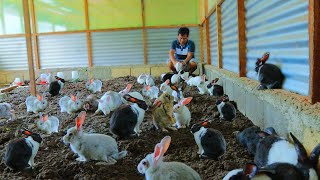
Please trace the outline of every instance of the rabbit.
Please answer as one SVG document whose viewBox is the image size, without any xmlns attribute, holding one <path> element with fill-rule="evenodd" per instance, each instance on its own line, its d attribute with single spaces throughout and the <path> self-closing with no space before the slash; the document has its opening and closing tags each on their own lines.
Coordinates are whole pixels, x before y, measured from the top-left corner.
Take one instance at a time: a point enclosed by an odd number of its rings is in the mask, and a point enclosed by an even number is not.
<svg viewBox="0 0 320 180">
<path fill-rule="evenodd" d="M 208 86 L 210 82 L 209 81 L 205 81 L 205 76 L 201 76 L 201 78 L 200 82 L 197 86 L 198 90 L 199 90 L 199 94 L 209 94 L 209 91 L 207 87 Z"/>
<path fill-rule="evenodd" d="M 256 62 L 255 71 L 256 71 L 258 75 L 258 79 L 260 83 L 258 90 L 269 89 L 281 89 L 285 78 L 280 68 L 273 64 L 264 63 L 268 60 L 268 59 L 270 55 L 269 51 L 262 56 L 262 58 L 258 58 Z"/>
<path fill-rule="evenodd" d="M 202 122 L 200 122 L 193 125 L 191 129 L 191 132 L 194 136 L 195 141 L 198 145 L 199 149 L 197 153 L 200 154 L 199 158 L 209 158 L 217 160 L 221 156 L 226 153 L 226 142 L 224 137 L 220 131 L 210 128 L 205 128 L 205 126 L 209 123 L 206 121 Z"/>
<path fill-rule="evenodd" d="M 151 75 L 147 74 L 146 76 L 146 80 L 145 84 L 149 86 L 155 86 L 155 81 L 153 77 Z"/>
<path fill-rule="evenodd" d="M 88 95 L 83 103 L 83 109 L 86 111 L 90 111 L 95 112 L 98 108 L 99 103 L 97 97 L 95 95 L 91 94 L 92 95 Z"/>
<path fill-rule="evenodd" d="M 127 151 L 123 151 L 119 152 L 118 150 L 117 143 L 114 138 L 110 136 L 102 134 L 92 133 L 88 134 L 83 132 L 82 126 L 85 119 L 86 111 L 81 111 L 76 119 L 76 126 L 71 128 L 67 130 L 67 134 L 62 138 L 65 145 L 70 145 L 72 151 L 79 156 L 76 160 L 79 161 L 97 160 L 104 161 L 108 162 L 110 164 L 114 164 L 120 159 L 127 155 Z"/>
<path fill-rule="evenodd" d="M 50 70 L 47 70 L 46 82 L 49 84 L 52 82 L 53 82 L 52 74 L 51 74 Z"/>
<path fill-rule="evenodd" d="M 44 131 L 48 134 L 54 133 L 52 132 L 58 133 L 59 125 L 59 119 L 57 117 L 53 116 L 48 117 L 48 115 L 44 115 L 43 117 L 42 113 L 40 113 L 40 117 L 38 121 L 37 120 L 37 125 L 40 130 Z"/>
<path fill-rule="evenodd" d="M 254 157 L 254 161 L 255 163 L 258 167 L 262 167 L 275 163 L 288 163 L 294 165 L 298 164 L 298 154 L 293 144 L 289 143 L 288 140 L 285 139 L 274 134 L 269 134 L 265 132 L 258 132 L 258 133 L 262 138 L 259 142 L 256 148 L 256 152 Z"/>
<path fill-rule="evenodd" d="M 170 80 L 171 83 L 174 84 L 179 83 L 184 79 L 188 78 L 189 76 L 189 72 L 183 70 L 179 70 L 177 74 L 173 74 Z"/>
<path fill-rule="evenodd" d="M 4 159 L 5 165 L 12 169 L 16 171 L 21 171 L 27 169 L 29 169 L 36 166 L 35 162 L 34 164 L 34 159 L 38 151 L 40 145 L 42 141 L 42 139 L 40 135 L 36 133 L 34 133 L 26 129 L 20 129 L 20 131 L 24 134 L 28 136 L 27 138 L 23 138 L 15 140 L 11 142 L 7 145 L 6 150 L 4 157 Z"/>
<path fill-rule="evenodd" d="M 69 114 L 75 113 L 76 112 L 80 110 L 81 110 L 82 106 L 82 101 L 77 98 L 78 94 L 77 96 L 71 95 L 71 98 L 67 96 L 62 97 L 59 101 L 59 105 L 61 109 L 61 112 L 67 112 Z"/>
<path fill-rule="evenodd" d="M 197 86 L 201 83 L 202 79 L 205 79 L 205 74 L 202 74 L 204 75 L 193 77 L 189 76 L 189 77 L 184 79 L 186 83 L 190 86 Z"/>
<path fill-rule="evenodd" d="M 188 108 L 186 105 L 191 102 L 192 98 L 193 97 L 187 97 L 189 98 L 184 98 L 179 101 L 179 103 L 175 104 L 173 107 L 174 118 L 176 119 L 176 125 L 178 129 L 182 128 L 189 127 L 191 119 L 191 114 Z"/>
<path fill-rule="evenodd" d="M 137 82 L 140 84 L 145 84 L 146 80 L 146 74 L 142 73 L 144 74 L 140 74 L 137 79 Z"/>
<path fill-rule="evenodd" d="M 225 96 L 220 99 L 216 101 L 216 105 L 220 115 L 220 119 L 221 118 L 225 120 L 230 121 L 236 117 L 236 112 L 237 106 L 234 101 L 234 103 L 230 102 L 228 97 L 226 96 Z"/>
<path fill-rule="evenodd" d="M 255 164 L 251 163 L 247 163 L 244 169 L 236 169 L 229 172 L 223 179 L 224 180 L 246 180 L 250 179 L 257 180 L 272 180 L 299 180 L 306 179 L 305 176 L 299 168 L 291 164 L 285 163 L 275 163 L 262 168 L 257 167 Z"/>
<path fill-rule="evenodd" d="M 179 162 L 163 162 L 163 156 L 169 147 L 171 141 L 171 137 L 169 136 L 165 136 L 161 141 L 161 142 L 156 145 L 152 154 L 148 154 L 145 158 L 141 160 L 137 167 L 137 169 L 141 174 L 145 174 L 145 178 L 148 180 L 155 180 L 153 179 L 162 180 L 169 180 L 167 179 L 176 180 L 180 179 L 189 180 L 200 180 L 201 178 L 199 174 L 194 170 L 190 167 L 183 163 Z"/>
<path fill-rule="evenodd" d="M 169 73 L 165 73 L 160 75 L 160 78 L 162 83 L 166 82 L 166 80 L 172 81 L 171 80 L 171 79 L 174 74 L 175 73 L 170 72 Z"/>
<path fill-rule="evenodd" d="M 122 97 L 126 94 L 128 94 L 135 98 L 139 99 L 144 101 L 144 99 L 142 95 L 138 92 L 134 91 L 135 92 L 130 92 L 132 87 L 132 84 L 127 84 L 126 88 L 118 93 L 120 94 L 122 98 L 120 99 L 122 100 L 124 104 L 129 103 Z"/>
<path fill-rule="evenodd" d="M 44 111 L 48 104 L 47 100 L 42 97 L 45 95 L 37 94 L 37 97 L 33 96 L 29 96 L 27 97 L 25 102 L 27 107 L 27 112 L 30 112 L 37 113 L 41 111 Z"/>
<path fill-rule="evenodd" d="M 219 78 L 215 78 L 215 79 L 211 81 L 212 82 L 208 84 L 207 87 L 208 91 L 210 96 L 222 96 L 224 93 L 223 86 L 216 84 L 218 82 Z"/>
<path fill-rule="evenodd" d="M 142 91 L 142 94 L 150 99 L 154 99 L 158 98 L 159 90 L 160 89 L 156 86 L 152 86 L 144 85 L 144 87 Z"/>
<path fill-rule="evenodd" d="M 104 115 L 108 115 L 111 111 L 113 111 L 119 107 L 123 104 L 122 96 L 118 93 L 113 91 L 109 91 L 105 93 L 101 98 L 97 100 L 98 102 L 98 108 L 95 112 L 94 114 L 98 114 L 99 112 L 103 112 Z"/>
<path fill-rule="evenodd" d="M 176 122 L 173 115 L 173 96 L 169 95 L 171 94 L 164 93 L 157 99 L 156 99 L 151 107 L 153 123 L 157 130 L 161 129 L 162 131 L 167 132 L 169 131 L 167 129 L 173 130 L 177 130 L 176 128 L 172 127 L 171 126 Z"/>
<path fill-rule="evenodd" d="M 102 84 L 101 80 L 97 80 L 91 79 L 86 83 L 86 89 L 87 89 L 92 93 L 101 92 Z"/>
<path fill-rule="evenodd" d="M 145 111 L 146 111 L 148 107 L 144 101 L 138 99 L 133 97 L 128 94 L 127 94 L 123 97 L 129 102 L 130 102 L 134 103 L 130 105 L 126 104 L 121 106 L 113 112 L 113 113 L 110 119 L 110 131 L 114 134 L 120 138 L 125 138 L 138 135 L 141 133 L 140 126 L 144 118 Z"/>
<path fill-rule="evenodd" d="M 245 129 L 241 132 L 236 132 L 236 138 L 239 143 L 247 149 L 249 153 L 254 155 L 256 152 L 256 147 L 259 142 L 261 138 L 261 136 L 257 133 L 261 131 L 260 127 L 256 126 L 252 126 Z"/>
<path fill-rule="evenodd" d="M 183 95 L 182 89 L 177 88 L 176 86 L 171 84 L 170 81 L 171 80 L 166 80 L 165 82 L 160 85 L 160 90 L 164 93 L 166 93 L 172 95 L 174 98 L 174 102 L 179 102 L 180 99 L 184 98 Z"/>
<path fill-rule="evenodd" d="M 53 97 L 59 94 L 59 92 L 60 94 L 62 89 L 63 89 L 65 81 L 64 79 L 60 78 L 57 76 L 54 77 L 58 80 L 56 81 L 50 82 L 49 87 L 49 92 L 52 97 Z"/>
<path fill-rule="evenodd" d="M 14 111 L 9 103 L 0 103 L 0 118 L 4 118 L 10 120 L 14 120 L 15 118 Z"/>
</svg>

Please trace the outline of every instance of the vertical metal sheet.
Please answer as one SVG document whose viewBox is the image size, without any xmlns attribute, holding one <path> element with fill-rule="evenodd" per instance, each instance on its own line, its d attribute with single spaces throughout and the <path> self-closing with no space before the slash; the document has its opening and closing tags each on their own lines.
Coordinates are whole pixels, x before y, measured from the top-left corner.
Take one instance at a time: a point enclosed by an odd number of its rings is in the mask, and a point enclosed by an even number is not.
<svg viewBox="0 0 320 180">
<path fill-rule="evenodd" d="M 166 28 L 162 29 L 147 29 L 147 56 L 148 64 L 161 64 L 166 63 L 169 58 L 169 52 L 171 45 L 172 41 L 176 39 L 177 37 L 178 29 L 180 28 Z M 190 40 L 194 41 L 195 45 L 195 54 L 196 62 L 200 62 L 200 38 L 199 27 L 189 27 L 190 32 L 189 37 Z"/>
<path fill-rule="evenodd" d="M 88 67 L 88 55 L 87 44 L 86 33 L 78 33 L 80 34 L 47 35 L 43 35 L 39 36 L 38 40 L 39 44 L 40 67 L 41 69 L 54 68 L 80 67 Z"/>
<path fill-rule="evenodd" d="M 308 21 L 308 1 L 294 0 L 263 1 L 259 0 L 247 0 L 245 4 L 246 8 L 247 59 L 247 76 L 253 79 L 257 79 L 257 75 L 254 69 L 255 63 L 257 58 L 262 56 L 263 52 L 270 52 L 271 54 L 268 62 L 279 66 L 286 77 L 286 80 L 283 88 L 304 95 L 308 95 L 309 85 L 309 52 Z"/>
<path fill-rule="evenodd" d="M 119 65 L 123 65 L 144 64 L 144 59 L 142 30 L 129 30 L 127 31 L 123 31 L 101 32 L 97 32 L 91 33 L 92 43 L 92 48 L 93 66 L 106 66 Z"/>
<path fill-rule="evenodd" d="M 217 15 L 215 11 L 209 18 L 209 25 L 210 43 L 210 48 L 211 64 L 217 67 L 218 65 L 218 56 L 217 37 Z"/>
<path fill-rule="evenodd" d="M 222 57 L 223 69 L 226 69 L 236 73 L 239 73 L 239 66 L 238 35 L 238 6 L 237 1 L 233 0 L 225 0 L 222 5 L 221 8 L 222 40 Z"/>
<path fill-rule="evenodd" d="M 13 38 L 0 38 L 0 70 L 27 70 L 28 68 L 27 52 L 26 43 L 26 38 L 24 37 L 15 37 Z"/>
<path fill-rule="evenodd" d="M 207 47 L 206 32 L 206 23 L 204 23 L 203 26 L 203 45 L 204 59 L 204 63 L 207 63 Z"/>
</svg>

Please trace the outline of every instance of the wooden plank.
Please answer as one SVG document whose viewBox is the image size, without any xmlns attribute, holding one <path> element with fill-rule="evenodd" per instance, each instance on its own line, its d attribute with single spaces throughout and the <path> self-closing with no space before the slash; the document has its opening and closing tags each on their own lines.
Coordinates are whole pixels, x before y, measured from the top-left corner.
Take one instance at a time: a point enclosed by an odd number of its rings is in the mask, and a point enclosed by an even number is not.
<svg viewBox="0 0 320 180">
<path fill-rule="evenodd" d="M 204 23 L 205 25 L 205 22 L 206 18 L 204 18 L 200 21 L 200 25 L 203 26 Z"/>
<path fill-rule="evenodd" d="M 114 28 L 104 29 L 100 29 L 90 30 L 90 32 L 105 32 L 120 31 L 135 30 L 144 29 L 141 27 L 126 27 L 124 28 Z"/>
<path fill-rule="evenodd" d="M 204 38 L 203 27 L 201 24 L 200 28 L 199 32 L 200 30 L 200 62 L 203 63 L 204 63 L 204 45 L 203 47 L 204 43 Z"/>
<path fill-rule="evenodd" d="M 242 77 L 246 77 L 246 38 L 246 34 L 245 15 L 245 0 L 238 0 L 238 34 L 239 50 L 239 76 Z"/>
<path fill-rule="evenodd" d="M 210 32 L 209 27 L 210 27 L 209 23 L 209 19 L 206 18 L 206 22 L 205 20 L 206 26 L 206 44 L 207 48 L 206 46 L 207 60 L 207 62 L 210 66 L 211 64 L 211 52 L 210 37 Z"/>
<path fill-rule="evenodd" d="M 30 79 L 30 86 L 29 84 L 31 94 L 35 96 L 36 94 L 35 77 L 33 60 L 32 47 L 31 31 L 30 24 L 30 17 L 29 10 L 28 1 L 24 0 L 22 0 L 23 5 L 24 19 L 25 28 L 26 38 L 26 42 L 28 58 L 29 75 Z"/>
<path fill-rule="evenodd" d="M 142 28 L 143 38 L 143 42 L 144 58 L 144 63 L 146 66 L 147 62 L 147 34 L 145 26 L 145 11 L 144 0 L 141 0 L 141 9 L 142 13 L 141 16 L 142 20 L 142 24 L 143 30 Z"/>
<path fill-rule="evenodd" d="M 204 7 L 205 5 L 204 9 L 205 13 L 205 17 L 209 17 L 207 16 L 208 14 L 208 0 L 205 0 Z"/>
<path fill-rule="evenodd" d="M 93 66 L 92 55 L 91 38 L 90 30 L 89 15 L 88 4 L 88 0 L 84 0 L 85 13 L 86 25 L 86 33 L 87 41 L 88 57 L 88 63 L 89 67 L 92 67 Z"/>
<path fill-rule="evenodd" d="M 215 7 L 211 9 L 208 13 L 207 18 L 209 18 L 216 10 L 216 5 Z"/>
<path fill-rule="evenodd" d="M 42 35 L 56 35 L 63 34 L 61 35 L 66 34 L 71 34 L 84 33 L 88 31 L 85 30 L 76 30 L 72 31 L 64 31 L 54 32 L 50 32 L 36 33 L 35 35 L 39 36 Z"/>
<path fill-rule="evenodd" d="M 179 25 L 171 25 L 157 26 L 145 26 L 146 28 L 153 29 L 170 28 L 179 28 L 183 26 L 190 27 L 197 27 L 200 25 L 198 24 L 181 24 Z"/>
<path fill-rule="evenodd" d="M 216 6 L 217 18 L 216 16 L 217 22 L 217 49 L 218 47 L 217 51 L 218 67 L 219 68 L 223 68 L 222 61 L 222 36 L 221 19 L 221 7 L 218 3 Z"/>
<path fill-rule="evenodd" d="M 9 92 L 14 89 L 18 87 L 19 86 L 9 86 L 11 87 L 4 88 L 0 90 L 1 93 L 8 92 Z"/>
<path fill-rule="evenodd" d="M 33 35 L 34 43 L 34 47 L 33 45 L 35 54 L 36 69 L 39 70 L 40 68 L 39 50 L 38 41 L 38 37 L 37 35 Z M 37 33 L 37 28 L 35 12 L 34 5 L 34 0 L 30 0 L 31 13 L 32 25 L 32 32 L 33 34 Z"/>
<path fill-rule="evenodd" d="M 23 34 L 10 34 L 6 35 L 0 35 L 0 38 L 9 38 L 20 37 L 24 37 L 27 35 Z"/>
<path fill-rule="evenodd" d="M 222 5 L 225 0 L 222 0 L 218 1 L 217 5 L 220 6 Z"/>
<path fill-rule="evenodd" d="M 320 1 L 318 0 L 309 0 L 309 54 L 310 72 L 309 93 L 310 102 L 315 103 L 320 101 L 320 27 Z"/>
</svg>

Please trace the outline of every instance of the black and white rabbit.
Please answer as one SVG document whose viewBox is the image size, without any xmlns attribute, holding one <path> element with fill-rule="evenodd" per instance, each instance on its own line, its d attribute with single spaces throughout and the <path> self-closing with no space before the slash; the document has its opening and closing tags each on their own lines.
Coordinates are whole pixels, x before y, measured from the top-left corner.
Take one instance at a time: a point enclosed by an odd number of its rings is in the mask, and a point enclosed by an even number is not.
<svg viewBox="0 0 320 180">
<path fill-rule="evenodd" d="M 285 78 L 279 67 L 275 66 L 277 65 L 265 63 L 268 59 L 270 54 L 269 51 L 262 56 L 262 58 L 257 58 L 255 70 L 258 74 L 258 79 L 260 83 L 260 85 L 258 88 L 259 90 L 266 89 L 281 89 Z"/>
<path fill-rule="evenodd" d="M 200 158 L 211 158 L 216 160 L 226 152 L 226 142 L 224 137 L 220 131 L 210 128 L 205 128 L 205 126 L 209 123 L 206 121 L 202 122 L 200 122 L 193 125 L 191 129 L 191 133 L 193 133 L 196 142 L 199 148 L 198 153 L 199 155 L 200 153 Z"/>
<path fill-rule="evenodd" d="M 142 123 L 144 117 L 145 111 L 148 107 L 145 101 L 138 99 L 133 97 L 126 93 L 123 97 L 125 100 L 132 103 L 131 105 L 128 104 L 122 105 L 117 109 L 115 110 L 110 119 L 110 131 L 114 134 L 118 136 L 120 138 L 126 138 L 132 136 L 137 135 L 141 132 L 140 128 L 140 124 Z"/>
<path fill-rule="evenodd" d="M 58 81 L 54 81 L 49 84 L 49 93 L 50 93 L 52 97 L 58 95 L 60 93 L 64 86 L 65 80 L 57 76 L 55 76 L 55 79 Z"/>
<path fill-rule="evenodd" d="M 20 131 L 24 134 L 28 136 L 27 138 L 22 138 L 11 142 L 7 145 L 5 154 L 4 159 L 5 165 L 14 170 L 20 171 L 22 170 L 31 168 L 35 166 L 34 159 L 38 151 L 42 139 L 40 135 L 36 133 L 34 133 L 26 129 L 21 129 Z"/>
<path fill-rule="evenodd" d="M 221 96 L 225 93 L 224 92 L 223 86 L 216 84 L 218 82 L 219 78 L 216 78 L 210 82 L 207 86 L 208 91 L 210 96 Z"/>
<path fill-rule="evenodd" d="M 234 102 L 229 101 L 229 99 L 227 95 L 226 95 L 220 99 L 216 101 L 216 105 L 220 115 L 220 119 L 221 118 L 225 120 L 230 121 L 236 117 L 236 112 L 237 106 L 235 102 L 233 101 Z"/>
</svg>

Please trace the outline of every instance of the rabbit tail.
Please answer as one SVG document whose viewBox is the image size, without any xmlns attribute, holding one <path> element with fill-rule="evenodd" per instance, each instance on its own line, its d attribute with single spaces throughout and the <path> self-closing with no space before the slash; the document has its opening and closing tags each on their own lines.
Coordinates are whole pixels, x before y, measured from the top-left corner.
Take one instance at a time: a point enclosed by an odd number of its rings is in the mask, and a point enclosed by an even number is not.
<svg viewBox="0 0 320 180">
<path fill-rule="evenodd" d="M 127 154 L 129 152 L 125 151 L 120 151 L 122 152 L 114 153 L 112 156 L 113 158 L 117 160 L 124 158 Z"/>
</svg>

